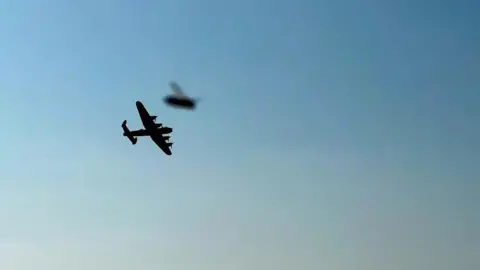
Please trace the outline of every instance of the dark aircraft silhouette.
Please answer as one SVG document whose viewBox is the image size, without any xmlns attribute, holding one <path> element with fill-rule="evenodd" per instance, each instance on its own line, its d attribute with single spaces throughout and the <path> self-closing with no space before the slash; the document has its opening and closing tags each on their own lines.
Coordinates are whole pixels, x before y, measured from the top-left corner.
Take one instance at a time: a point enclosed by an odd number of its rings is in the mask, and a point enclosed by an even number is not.
<svg viewBox="0 0 480 270">
<path fill-rule="evenodd" d="M 161 123 L 155 123 L 157 116 L 151 115 L 148 112 L 140 101 L 137 101 L 136 104 L 137 109 L 142 122 L 145 129 L 130 131 L 127 126 L 127 120 L 123 120 L 122 127 L 124 132 L 123 135 L 129 139 L 134 146 L 137 142 L 137 137 L 144 136 L 149 136 L 166 155 L 172 155 L 171 148 L 174 143 L 168 141 L 171 136 L 163 136 L 163 134 L 170 134 L 173 130 L 172 128 L 163 126 Z"/>
<path fill-rule="evenodd" d="M 177 83 L 172 81 L 169 84 L 173 92 L 173 94 L 165 96 L 164 98 L 164 102 L 168 105 L 172 107 L 193 110 L 196 108 L 196 103 L 200 100 L 198 99 L 186 96 L 181 88 Z"/>
</svg>

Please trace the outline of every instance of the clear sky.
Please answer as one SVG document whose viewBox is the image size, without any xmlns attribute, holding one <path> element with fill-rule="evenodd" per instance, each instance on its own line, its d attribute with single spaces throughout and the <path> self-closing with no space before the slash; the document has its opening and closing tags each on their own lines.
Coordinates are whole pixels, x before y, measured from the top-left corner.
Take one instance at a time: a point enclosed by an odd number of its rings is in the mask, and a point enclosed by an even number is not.
<svg viewBox="0 0 480 270">
<path fill-rule="evenodd" d="M 154 269 L 177 270 L 269 270 L 369 270 L 480 269 L 480 184 L 480 105 L 480 5 L 478 1 L 270 0 L 170 0 L 81 0 L 5 0 L 0 2 L 0 195 L 0 269 L 11 270 L 149 270 Z M 141 138 L 135 147 L 122 135 L 121 122 L 126 118 L 131 129 L 141 128 L 134 101 L 140 100 L 159 121 L 173 128 L 174 154 L 167 158 L 149 139 Z M 168 81 L 177 80 L 187 93 L 204 99 L 196 112 L 174 110 L 163 105 L 161 98 L 169 92 Z"/>
</svg>

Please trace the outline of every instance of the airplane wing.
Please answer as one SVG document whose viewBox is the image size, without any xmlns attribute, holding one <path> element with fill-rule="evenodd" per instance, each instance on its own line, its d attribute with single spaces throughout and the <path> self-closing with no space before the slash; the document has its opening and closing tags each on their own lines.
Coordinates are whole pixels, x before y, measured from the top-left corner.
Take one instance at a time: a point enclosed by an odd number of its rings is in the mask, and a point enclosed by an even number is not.
<svg viewBox="0 0 480 270">
<path fill-rule="evenodd" d="M 155 123 L 155 119 L 158 117 L 150 115 L 144 106 L 140 101 L 137 101 L 136 103 L 137 109 L 143 125 L 146 129 L 153 129 L 156 127 Z"/>
<path fill-rule="evenodd" d="M 151 135 L 151 138 L 155 143 L 165 154 L 170 156 L 172 153 L 169 146 L 167 145 L 166 141 L 163 137 L 161 133 L 156 133 Z"/>
<path fill-rule="evenodd" d="M 180 96 L 185 96 L 185 95 L 182 89 L 181 88 L 176 82 L 173 81 L 169 83 L 171 88 L 175 95 Z"/>
</svg>

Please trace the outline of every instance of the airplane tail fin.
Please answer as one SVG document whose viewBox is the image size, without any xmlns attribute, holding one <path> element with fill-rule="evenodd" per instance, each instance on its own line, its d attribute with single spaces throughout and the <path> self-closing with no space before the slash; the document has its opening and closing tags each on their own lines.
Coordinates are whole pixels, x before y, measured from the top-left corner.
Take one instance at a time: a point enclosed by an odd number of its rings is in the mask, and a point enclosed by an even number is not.
<svg viewBox="0 0 480 270">
<path fill-rule="evenodd" d="M 125 121 L 122 124 L 123 132 L 124 130 L 123 136 L 125 136 L 131 141 L 132 145 L 135 145 L 137 142 L 137 138 L 131 135 L 130 131 L 127 126 L 127 120 L 123 120 Z"/>
</svg>

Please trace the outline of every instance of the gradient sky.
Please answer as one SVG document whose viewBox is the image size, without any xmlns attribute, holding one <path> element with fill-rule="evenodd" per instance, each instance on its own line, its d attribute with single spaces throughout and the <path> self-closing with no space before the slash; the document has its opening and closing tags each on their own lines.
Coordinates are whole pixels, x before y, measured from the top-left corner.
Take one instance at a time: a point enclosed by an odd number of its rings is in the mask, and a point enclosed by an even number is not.
<svg viewBox="0 0 480 270">
<path fill-rule="evenodd" d="M 480 269 L 480 167 L 480 50 L 480 2 L 476 1 L 395 1 L 247 0 L 243 1 L 209 0 L 134 1 L 121 0 L 5 0 L 0 2 L 0 119 L 3 131 L 0 135 L 0 270 L 154 270 L 248 270 L 354 270 L 469 270 Z M 135 147 L 122 135 L 121 122 L 126 118 L 131 129 L 141 128 L 135 105 L 135 100 L 142 100 L 149 111 L 173 129 L 173 155 L 167 158 L 150 140 L 141 138 Z M 174 110 L 163 105 L 161 98 L 169 92 L 168 81 L 177 80 L 187 93 L 204 99 L 196 112 Z"/>
</svg>

